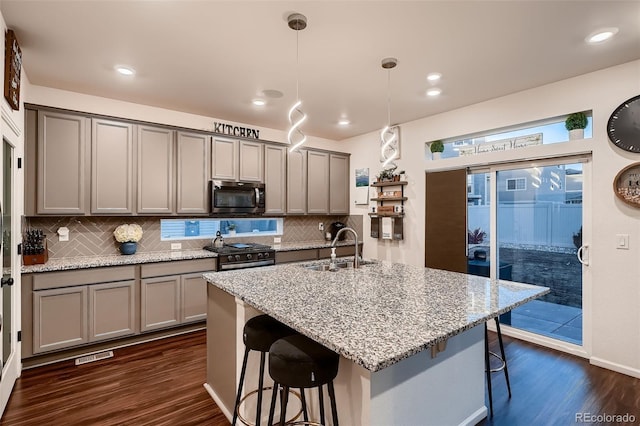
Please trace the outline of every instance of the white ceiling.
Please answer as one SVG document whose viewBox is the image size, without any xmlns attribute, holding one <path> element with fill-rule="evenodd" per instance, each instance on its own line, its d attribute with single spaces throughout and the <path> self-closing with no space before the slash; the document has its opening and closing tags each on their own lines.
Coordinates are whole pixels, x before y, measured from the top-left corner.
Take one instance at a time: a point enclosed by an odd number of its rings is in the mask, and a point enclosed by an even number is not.
<svg viewBox="0 0 640 426">
<path fill-rule="evenodd" d="M 1 0 L 0 7 L 7 26 L 15 31 L 22 49 L 24 69 L 33 84 L 52 87 L 214 117 L 218 119 L 283 130 L 289 128 L 286 115 L 296 96 L 296 32 L 287 26 L 287 15 L 296 11 L 308 17 L 308 27 L 299 33 L 299 81 L 303 110 L 310 116 L 303 128 L 306 134 L 338 140 L 379 129 L 387 123 L 387 71 L 380 68 L 383 57 L 398 57 L 398 66 L 390 72 L 391 92 L 391 123 L 402 123 L 640 58 L 640 1 L 270 1 L 33 1 Z M 619 27 L 617 37 L 601 45 L 586 45 L 584 38 L 599 27 Z M 442 73 L 440 98 L 428 98 L 426 74 L 435 71 Z M 265 90 L 283 91 L 284 97 L 267 99 L 267 105 L 259 109 L 250 103 Z M 128 64 L 138 71 L 134 78 L 119 77 L 113 70 L 114 64 Z M 344 114 L 353 124 L 343 129 L 336 122 Z"/>
</svg>

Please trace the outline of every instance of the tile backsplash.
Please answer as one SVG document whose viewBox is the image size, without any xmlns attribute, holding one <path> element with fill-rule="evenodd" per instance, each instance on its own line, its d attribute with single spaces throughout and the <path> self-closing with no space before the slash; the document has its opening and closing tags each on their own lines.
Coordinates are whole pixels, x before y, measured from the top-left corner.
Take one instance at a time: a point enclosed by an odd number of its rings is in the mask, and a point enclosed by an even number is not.
<svg viewBox="0 0 640 426">
<path fill-rule="evenodd" d="M 210 243 L 210 239 L 205 239 L 170 241 L 160 241 L 160 217 L 112 217 L 80 216 L 78 217 L 30 217 L 25 220 L 25 226 L 32 228 L 42 229 L 46 235 L 49 252 L 49 258 L 59 258 L 83 256 L 110 255 L 119 254 L 118 245 L 113 236 L 113 232 L 116 227 L 124 223 L 137 223 L 143 228 L 144 234 L 138 245 L 138 252 L 150 252 L 170 250 L 171 242 L 180 242 L 183 249 L 194 249 L 201 248 Z M 327 232 L 333 222 L 340 221 L 355 229 L 362 240 L 363 224 L 363 218 L 360 214 L 352 216 L 294 216 L 284 217 L 284 232 L 282 236 L 282 242 L 293 242 L 316 241 L 324 239 L 324 232 L 318 231 L 318 222 L 323 222 Z M 273 244 L 273 237 L 260 237 L 226 238 L 227 241 Z M 69 231 L 69 241 L 60 242 L 56 231 L 61 227 L 67 227 Z M 352 237 L 347 233 L 347 240 Z"/>
</svg>

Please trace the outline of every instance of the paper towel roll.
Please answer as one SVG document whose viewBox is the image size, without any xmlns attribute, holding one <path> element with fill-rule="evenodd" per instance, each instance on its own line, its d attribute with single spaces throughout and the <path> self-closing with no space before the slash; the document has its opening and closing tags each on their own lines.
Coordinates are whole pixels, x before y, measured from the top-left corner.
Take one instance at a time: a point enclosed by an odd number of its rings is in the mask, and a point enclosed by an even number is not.
<svg viewBox="0 0 640 426">
<path fill-rule="evenodd" d="M 392 239 L 393 231 L 393 227 L 392 218 L 390 217 L 383 217 L 382 220 L 382 239 Z"/>
</svg>

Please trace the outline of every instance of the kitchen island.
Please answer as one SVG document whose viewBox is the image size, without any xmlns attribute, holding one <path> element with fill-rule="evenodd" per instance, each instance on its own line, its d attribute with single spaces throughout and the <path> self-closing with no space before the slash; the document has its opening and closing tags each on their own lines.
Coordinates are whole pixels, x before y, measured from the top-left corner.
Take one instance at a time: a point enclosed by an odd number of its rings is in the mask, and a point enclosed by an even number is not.
<svg viewBox="0 0 640 426">
<path fill-rule="evenodd" d="M 307 267 L 326 262 L 278 265 L 268 267 L 204 274 L 208 282 L 207 357 L 207 390 L 230 419 L 243 352 L 242 329 L 247 319 L 260 313 L 266 313 L 341 355 L 339 372 L 335 383 L 340 421 L 350 425 L 427 424 L 474 424 L 486 416 L 487 410 L 484 404 L 484 322 L 548 292 L 547 288 L 444 271 L 386 262 L 371 262 L 358 269 L 343 269 L 336 272 L 311 270 Z M 249 383 L 244 389 L 253 389 L 257 380 L 257 353 L 248 372 Z"/>
</svg>

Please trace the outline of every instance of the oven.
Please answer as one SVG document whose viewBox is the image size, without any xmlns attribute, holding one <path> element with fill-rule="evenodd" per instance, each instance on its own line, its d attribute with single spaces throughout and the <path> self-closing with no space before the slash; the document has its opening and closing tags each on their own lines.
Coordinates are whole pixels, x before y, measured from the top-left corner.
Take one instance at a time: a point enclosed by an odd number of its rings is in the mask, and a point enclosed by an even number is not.
<svg viewBox="0 0 640 426">
<path fill-rule="evenodd" d="M 251 243 L 233 243 L 231 244 L 225 244 L 221 247 L 206 246 L 204 249 L 218 253 L 216 260 L 216 270 L 219 271 L 239 269 L 261 266 L 275 265 L 275 251 L 271 246 Z"/>
<path fill-rule="evenodd" d="M 251 182 L 243 182 L 223 181 L 211 180 L 210 185 L 211 215 L 236 215 L 240 214 L 255 215 L 263 214 L 265 210 L 265 185 L 261 183 Z"/>
</svg>

